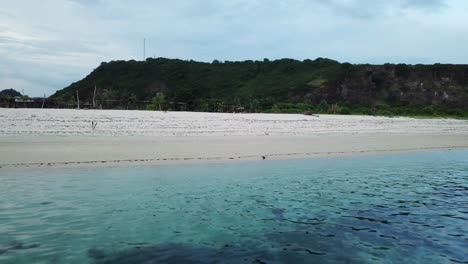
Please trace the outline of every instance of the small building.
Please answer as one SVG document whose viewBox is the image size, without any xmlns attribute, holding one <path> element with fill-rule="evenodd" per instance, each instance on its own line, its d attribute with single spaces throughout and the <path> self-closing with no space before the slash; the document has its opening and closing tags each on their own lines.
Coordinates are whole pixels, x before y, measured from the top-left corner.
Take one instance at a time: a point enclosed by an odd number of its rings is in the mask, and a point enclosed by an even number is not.
<svg viewBox="0 0 468 264">
<path fill-rule="evenodd" d="M 19 96 L 15 96 L 14 98 L 14 102 L 17 103 L 30 103 L 34 102 L 34 98 L 25 97 Z"/>
</svg>

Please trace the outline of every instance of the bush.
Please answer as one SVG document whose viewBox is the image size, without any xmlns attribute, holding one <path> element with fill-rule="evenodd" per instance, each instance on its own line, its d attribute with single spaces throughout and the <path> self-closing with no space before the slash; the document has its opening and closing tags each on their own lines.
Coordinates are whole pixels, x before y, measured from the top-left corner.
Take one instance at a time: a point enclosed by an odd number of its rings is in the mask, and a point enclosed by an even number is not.
<svg viewBox="0 0 468 264">
<path fill-rule="evenodd" d="M 148 104 L 145 108 L 145 110 L 153 111 L 158 110 L 158 106 L 154 104 Z"/>
<path fill-rule="evenodd" d="M 296 104 L 292 103 L 276 103 L 278 104 L 274 104 L 270 112 L 275 113 L 292 113 L 299 114 L 311 109 L 311 106 L 307 104 L 301 103 Z"/>
<path fill-rule="evenodd" d="M 436 109 L 435 111 L 434 106 L 430 105 L 432 106 L 427 106 L 423 108 L 421 112 L 422 112 L 423 115 L 427 115 L 431 116 L 436 115 Z"/>
<path fill-rule="evenodd" d="M 340 111 L 339 109 L 339 114 L 344 115 L 349 115 L 351 114 L 351 110 L 347 107 L 341 107 Z"/>
<path fill-rule="evenodd" d="M 330 106 L 329 105 L 326 100 L 321 100 L 318 106 L 317 107 L 317 112 L 322 113 L 327 113 L 327 110 L 328 112 Z"/>
<path fill-rule="evenodd" d="M 466 116 L 466 111 L 465 113 L 462 109 L 456 108 L 454 109 L 450 109 L 446 111 L 447 114 L 453 116 L 462 117 Z"/>
</svg>

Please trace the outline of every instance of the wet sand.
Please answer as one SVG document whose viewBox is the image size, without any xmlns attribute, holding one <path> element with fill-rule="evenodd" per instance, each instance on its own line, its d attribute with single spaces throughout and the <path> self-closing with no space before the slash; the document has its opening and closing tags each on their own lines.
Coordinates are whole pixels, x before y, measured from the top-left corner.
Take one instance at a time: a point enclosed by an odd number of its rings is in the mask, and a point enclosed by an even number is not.
<svg viewBox="0 0 468 264">
<path fill-rule="evenodd" d="M 355 155 L 452 149 L 459 148 L 468 148 L 468 135 L 321 135 L 301 137 L 271 136 L 256 137 L 252 136 L 208 137 L 165 137 L 144 136 L 122 137 L 48 136 L 6 136 L 0 137 L 0 165 L 2 169 L 32 167 L 71 167 L 94 166 L 126 166 L 205 162 L 220 162 L 250 160 L 277 159 L 316 157 L 332 157 L 346 155 Z"/>
</svg>

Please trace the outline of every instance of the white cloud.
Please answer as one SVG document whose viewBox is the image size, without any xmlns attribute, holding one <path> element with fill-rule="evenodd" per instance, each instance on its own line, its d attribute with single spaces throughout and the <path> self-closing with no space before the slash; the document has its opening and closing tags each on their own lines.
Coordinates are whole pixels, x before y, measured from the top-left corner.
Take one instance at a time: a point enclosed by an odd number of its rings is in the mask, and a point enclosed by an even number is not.
<svg viewBox="0 0 468 264">
<path fill-rule="evenodd" d="M 460 50 L 468 45 L 468 23 L 466 16 L 468 4 L 463 0 L 290 0 L 238 0 L 226 1 L 204 0 L 155 1 L 95 0 L 45 0 L 41 1 L 5 0 L 0 3 L 0 89 L 9 88 L 24 89 L 32 95 L 41 95 L 45 89 L 50 94 L 84 77 L 102 61 L 122 59 L 142 59 L 142 38 L 147 37 L 147 55 L 209 61 L 214 59 L 234 60 L 290 57 L 300 59 L 320 57 L 328 57 L 342 61 L 382 63 L 386 62 L 427 63 L 438 62 L 467 63 L 468 55 L 460 54 Z"/>
</svg>

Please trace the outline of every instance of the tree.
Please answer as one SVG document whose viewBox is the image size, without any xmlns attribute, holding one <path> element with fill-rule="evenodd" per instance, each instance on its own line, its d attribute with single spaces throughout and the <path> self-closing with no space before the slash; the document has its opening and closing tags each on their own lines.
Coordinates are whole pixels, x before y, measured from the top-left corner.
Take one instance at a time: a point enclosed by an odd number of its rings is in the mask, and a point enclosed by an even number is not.
<svg viewBox="0 0 468 264">
<path fill-rule="evenodd" d="M 216 112 L 224 112 L 224 101 L 222 100 L 217 100 L 216 105 Z"/>
<path fill-rule="evenodd" d="M 321 113 L 326 113 L 328 111 L 329 107 L 329 105 L 326 100 L 321 100 L 318 106 L 317 107 L 317 111 Z"/>
<path fill-rule="evenodd" d="M 165 97 L 163 93 L 158 93 L 152 100 L 152 104 L 154 107 L 155 108 L 159 109 L 159 111 L 162 111 L 162 105 L 163 105 L 165 101 Z"/>
<path fill-rule="evenodd" d="M 327 112 L 329 114 L 335 114 L 339 113 L 340 109 L 339 105 L 336 103 L 334 104 L 332 104 L 329 108 Z"/>
<path fill-rule="evenodd" d="M 4 97 L 8 96 L 12 97 L 21 96 L 21 95 L 22 94 L 17 91 L 11 88 L 9 89 L 7 89 L 0 91 L 0 98 L 4 98 Z"/>
<path fill-rule="evenodd" d="M 0 97 L 2 98 L 5 104 L 5 105 L 7 108 L 10 107 L 10 103 L 12 100 L 14 98 L 9 95 L 7 95 L 5 96 Z"/>
<path fill-rule="evenodd" d="M 127 110 L 128 110 L 130 105 L 135 103 L 137 102 L 137 98 L 135 94 L 131 94 L 128 98 L 127 106 Z"/>
<path fill-rule="evenodd" d="M 252 99 L 250 102 L 250 111 L 254 113 L 256 113 L 258 108 L 259 108 L 260 104 L 259 100 L 255 99 Z"/>
</svg>

